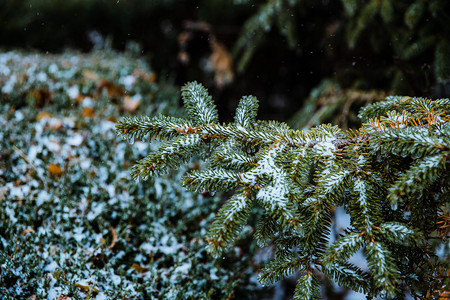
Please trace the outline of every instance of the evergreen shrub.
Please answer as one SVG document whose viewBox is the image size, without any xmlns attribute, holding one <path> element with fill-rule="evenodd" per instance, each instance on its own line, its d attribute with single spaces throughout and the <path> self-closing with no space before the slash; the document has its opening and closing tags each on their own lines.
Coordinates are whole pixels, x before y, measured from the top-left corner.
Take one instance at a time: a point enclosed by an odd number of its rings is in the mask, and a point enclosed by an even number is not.
<svg viewBox="0 0 450 300">
<path fill-rule="evenodd" d="M 275 255 L 259 272 L 258 279 L 264 285 L 269 285 L 297 272 L 299 276 L 294 295 L 295 299 L 321 299 L 320 283 L 329 280 L 372 297 L 378 296 L 401 300 L 408 293 L 418 300 L 427 297 L 446 297 L 450 282 L 448 274 L 449 267 L 450 199 L 450 99 L 436 99 L 392 96 L 362 108 L 358 115 L 363 123 L 359 129 L 340 130 L 336 125 L 324 124 L 304 131 L 291 129 L 284 123 L 256 120 L 258 101 L 254 96 L 242 97 L 236 111 L 234 123 L 220 124 L 217 111 L 211 97 L 202 85 L 192 81 L 181 88 L 186 114 L 183 118 L 160 115 L 124 118 L 116 127 L 117 134 L 130 141 L 144 138 L 161 140 L 161 144 L 146 157 L 133 166 L 131 174 L 135 180 L 147 180 L 150 176 L 166 174 L 170 168 L 178 168 L 196 155 L 208 162 L 206 167 L 188 172 L 182 179 L 183 185 L 189 190 L 200 192 L 233 191 L 231 198 L 220 208 L 205 237 L 208 242 L 208 251 L 215 257 L 219 257 L 231 247 L 247 223 L 255 205 L 263 210 L 254 229 L 254 238 L 261 247 L 271 245 L 275 247 Z M 336 240 L 330 236 L 333 211 L 341 206 L 350 217 L 350 224 Z M 365 259 L 365 267 L 352 264 L 351 257 L 361 251 Z"/>
<path fill-rule="evenodd" d="M 240 256 L 233 253 L 220 260 L 227 262 L 227 267 L 218 267 L 218 260 L 209 260 L 205 248 L 205 226 L 212 221 L 219 199 L 209 195 L 200 195 L 185 190 L 177 184 L 183 170 L 154 180 L 152 187 L 129 181 L 127 169 L 132 162 L 152 149 L 153 145 L 137 141 L 132 146 L 121 142 L 113 130 L 116 120 L 132 113 L 182 115 L 178 105 L 179 91 L 169 82 L 158 80 L 154 72 L 143 60 L 106 49 L 86 54 L 69 51 L 56 55 L 13 51 L 0 54 L 0 299 L 200 299 L 225 298 L 235 295 L 256 293 L 256 285 L 249 280 L 253 272 L 245 248 Z"/>
</svg>

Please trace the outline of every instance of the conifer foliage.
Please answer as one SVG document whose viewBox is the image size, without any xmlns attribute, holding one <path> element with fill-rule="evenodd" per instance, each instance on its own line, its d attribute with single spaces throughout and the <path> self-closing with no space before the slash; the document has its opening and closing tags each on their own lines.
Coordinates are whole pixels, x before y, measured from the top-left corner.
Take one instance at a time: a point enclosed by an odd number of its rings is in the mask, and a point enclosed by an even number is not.
<svg viewBox="0 0 450 300">
<path fill-rule="evenodd" d="M 311 54 L 315 52 L 337 51 L 340 63 L 334 62 L 335 68 L 350 58 L 355 62 L 355 50 L 367 60 L 372 55 L 389 60 L 396 57 L 388 69 L 380 69 L 394 90 L 405 91 L 406 81 L 417 90 L 423 89 L 426 84 L 421 76 L 424 72 L 423 65 L 425 64 L 431 69 L 427 76 L 431 76 L 434 85 L 447 83 L 450 75 L 450 33 L 448 24 L 450 19 L 448 12 L 450 2 L 443 0 L 407 0 L 351 0 L 329 1 L 293 0 L 265 0 L 258 5 L 254 15 L 246 20 L 233 51 L 238 71 L 244 71 L 258 50 L 269 38 L 269 31 L 277 32 L 282 38 L 281 44 L 290 49 L 295 49 L 297 53 L 306 52 Z M 376 72 L 358 73 L 357 82 L 364 78 L 371 87 L 369 76 Z M 314 34 L 319 36 L 323 32 L 328 32 L 317 42 L 309 35 Z M 346 41 L 340 45 L 330 42 L 335 34 L 338 40 Z M 370 69 L 375 67 L 380 61 L 370 64 Z M 333 12 L 333 17 L 326 17 L 329 11 Z M 308 19 L 314 16 L 312 23 L 308 25 Z M 345 58 L 347 52 L 352 53 L 351 57 Z M 312 30 L 322 26 L 322 30 L 312 31 Z"/>
<path fill-rule="evenodd" d="M 133 166 L 132 176 L 135 180 L 161 174 L 197 156 L 207 160 L 208 167 L 187 173 L 183 178 L 185 188 L 197 191 L 235 191 L 233 195 L 219 210 L 207 236 L 210 254 L 217 256 L 231 246 L 247 222 L 253 206 L 260 206 L 264 212 L 255 228 L 254 236 L 261 247 L 273 244 L 276 248 L 274 258 L 259 272 L 259 282 L 269 285 L 295 273 L 300 274 L 294 295 L 295 299 L 320 299 L 320 282 L 327 278 L 342 286 L 373 296 L 401 298 L 407 291 L 415 297 L 442 295 L 449 285 L 448 262 L 435 254 L 437 248 L 448 257 L 449 247 L 445 240 L 449 237 L 450 207 L 450 99 L 435 100 L 395 96 L 363 108 L 359 115 L 364 124 L 360 129 L 343 132 L 336 126 L 326 124 L 304 131 L 291 129 L 284 123 L 256 120 L 258 105 L 257 98 L 250 96 L 242 98 L 236 112 L 235 121 L 229 124 L 220 124 L 215 106 L 206 89 L 195 81 L 182 87 L 182 97 L 187 111 L 186 118 L 156 117 L 127 117 L 117 124 L 116 132 L 125 139 L 145 138 L 160 138 L 162 142 L 159 148 Z M 351 217 L 351 224 L 337 240 L 329 240 L 334 208 L 342 206 Z M 363 251 L 368 267 L 363 269 L 348 261 L 357 251 Z"/>
</svg>

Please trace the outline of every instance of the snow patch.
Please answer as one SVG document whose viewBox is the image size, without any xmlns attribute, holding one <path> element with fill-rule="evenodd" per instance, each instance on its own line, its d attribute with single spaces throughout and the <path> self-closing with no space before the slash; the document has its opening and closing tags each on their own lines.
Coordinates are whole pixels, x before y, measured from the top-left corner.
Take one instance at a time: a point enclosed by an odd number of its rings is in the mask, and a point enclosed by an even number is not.
<svg viewBox="0 0 450 300">
<path fill-rule="evenodd" d="M 79 146 L 81 145 L 83 141 L 83 136 L 82 138 L 81 134 L 75 134 L 66 139 L 66 143 L 72 146 Z"/>
<path fill-rule="evenodd" d="M 75 85 L 73 86 L 71 86 L 67 91 L 68 96 L 72 99 L 76 99 L 79 95 L 79 87 Z"/>
</svg>

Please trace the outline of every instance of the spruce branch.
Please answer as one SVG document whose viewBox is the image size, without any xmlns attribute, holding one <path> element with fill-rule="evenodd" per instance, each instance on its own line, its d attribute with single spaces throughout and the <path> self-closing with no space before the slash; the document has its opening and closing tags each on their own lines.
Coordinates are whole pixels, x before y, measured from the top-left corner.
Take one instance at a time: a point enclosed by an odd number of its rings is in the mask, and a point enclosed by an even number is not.
<svg viewBox="0 0 450 300">
<path fill-rule="evenodd" d="M 378 233 L 383 236 L 387 240 L 395 244 L 400 244 L 406 246 L 412 245 L 416 246 L 420 244 L 422 239 L 422 235 L 412 228 L 409 227 L 404 224 L 397 222 L 387 222 L 380 225 Z"/>
<path fill-rule="evenodd" d="M 276 260 L 269 262 L 260 272 L 258 276 L 258 281 L 263 285 L 270 285 L 275 283 L 281 280 L 286 277 L 290 276 L 296 272 L 300 272 L 305 271 L 309 262 L 306 257 L 302 257 L 295 253 L 296 254 L 291 253 Z"/>
<path fill-rule="evenodd" d="M 387 151 L 394 155 L 399 155 L 401 156 L 410 155 L 414 158 L 418 158 L 427 155 L 432 155 L 443 151 L 446 152 L 450 152 L 450 143 L 443 138 L 437 136 L 425 128 L 408 127 L 401 130 L 392 129 L 388 129 L 372 135 L 371 138 L 370 146 L 373 151 L 380 149 Z"/>
<path fill-rule="evenodd" d="M 371 234 L 372 230 L 372 227 L 378 225 L 381 221 L 381 213 L 380 208 L 379 197 L 375 189 L 370 182 L 359 177 L 354 180 L 352 197 L 355 200 L 351 202 L 350 207 L 350 214 L 352 218 L 352 222 L 354 227 L 358 230 L 364 231 L 368 234 Z"/>
<path fill-rule="evenodd" d="M 347 262 L 341 262 L 338 264 L 332 265 L 328 267 L 325 267 L 322 269 L 323 273 L 331 279 L 335 281 L 338 285 L 347 287 L 357 292 L 370 294 L 371 289 L 371 285 L 372 281 L 369 275 L 365 273 L 359 268 Z"/>
<path fill-rule="evenodd" d="M 386 246 L 379 242 L 371 242 L 366 244 L 365 252 L 369 268 L 371 270 L 374 281 L 375 286 L 379 288 L 385 292 L 387 297 L 391 298 L 395 296 L 399 291 L 398 285 L 400 281 L 399 274 L 397 266 L 394 261 L 392 253 L 388 250 Z"/>
<path fill-rule="evenodd" d="M 367 105 L 366 107 L 362 108 L 358 115 L 363 122 L 368 122 L 371 118 L 384 116 L 390 111 L 395 111 L 400 113 L 404 111 L 409 112 L 413 116 L 426 117 L 429 113 L 433 111 L 438 114 L 444 112 L 447 116 L 450 112 L 450 99 L 444 98 L 435 100 L 423 98 L 416 98 L 405 96 L 389 96 L 383 101 Z"/>
<path fill-rule="evenodd" d="M 242 185 L 242 181 L 239 173 L 219 168 L 213 169 L 208 169 L 201 171 L 193 171 L 189 173 L 182 178 L 184 186 L 191 190 L 202 192 L 207 191 L 226 191 L 234 189 Z"/>
<path fill-rule="evenodd" d="M 354 25 L 352 29 L 348 31 L 347 40 L 349 47 L 351 48 L 355 47 L 359 37 L 363 31 L 377 14 L 379 10 L 380 2 L 377 0 L 371 0 L 362 8 L 361 12 Z"/>
<path fill-rule="evenodd" d="M 345 11 L 348 15 L 352 16 L 356 13 L 358 6 L 358 1 L 356 0 L 341 0 L 343 6 Z"/>
<path fill-rule="evenodd" d="M 403 199 L 408 196 L 412 196 L 421 194 L 429 186 L 433 183 L 446 172 L 446 164 L 445 164 L 449 157 L 441 155 L 427 156 L 413 163 L 409 169 L 407 169 L 389 189 L 387 198 L 390 202 L 393 208 L 396 209 L 398 204 L 398 200 Z"/>
<path fill-rule="evenodd" d="M 299 229 L 301 225 L 299 216 L 292 202 L 286 194 L 289 191 L 276 183 L 274 185 L 270 185 L 260 188 L 257 194 L 256 198 L 263 207 L 271 214 L 279 218 L 282 224 L 285 225 L 291 224 Z"/>
<path fill-rule="evenodd" d="M 237 237 L 240 232 L 247 221 L 248 216 L 250 212 L 252 201 L 242 192 L 236 194 L 227 201 L 218 212 L 212 225 L 207 235 L 208 245 L 208 250 L 213 256 L 218 257 L 226 247 L 231 245 Z"/>
<path fill-rule="evenodd" d="M 263 40 L 265 33 L 271 30 L 272 27 L 278 23 L 278 29 L 282 35 L 286 36 L 288 43 L 292 49 L 295 45 L 295 37 L 294 30 L 295 26 L 292 21 L 290 9 L 294 7 L 298 1 L 268 1 L 260 6 L 256 14 L 248 19 L 243 26 L 243 32 L 236 43 L 233 50 L 233 54 L 236 58 L 238 71 L 243 71 L 252 56 L 255 49 Z"/>
<path fill-rule="evenodd" d="M 116 133 L 124 139 L 130 140 L 141 139 L 148 137 L 152 139 L 156 137 L 163 139 L 170 138 L 179 134 L 180 132 L 180 128 L 194 128 L 193 123 L 184 119 L 165 116 L 161 115 L 153 118 L 147 116 L 135 117 L 126 117 L 116 125 Z"/>
<path fill-rule="evenodd" d="M 364 243 L 364 238 L 363 234 L 355 232 L 347 234 L 341 237 L 336 241 L 329 247 L 324 255 L 323 262 L 324 266 L 331 270 L 335 265 L 339 265 L 339 263 L 347 261 L 349 258 L 363 247 Z"/>
<path fill-rule="evenodd" d="M 133 179 L 138 180 L 142 179 L 145 180 L 151 175 L 158 175 L 167 173 L 169 169 L 172 169 L 190 160 L 198 151 L 203 146 L 203 142 L 199 135 L 181 135 L 183 136 L 178 136 L 161 144 L 156 150 L 145 158 L 137 162 L 137 164 L 132 167 L 131 175 Z"/>
<path fill-rule="evenodd" d="M 279 227 L 279 225 L 275 218 L 274 218 L 269 214 L 263 214 L 258 222 L 256 227 L 255 230 L 254 237 L 259 247 L 263 247 L 268 246 L 268 245 L 274 238 L 276 233 L 278 233 Z"/>
<path fill-rule="evenodd" d="M 253 96 L 244 96 L 240 101 L 236 111 L 235 118 L 235 123 L 236 123 L 244 127 L 246 127 L 249 125 L 254 123 L 256 118 L 258 107 L 258 100 Z"/>
<path fill-rule="evenodd" d="M 304 226 L 304 235 L 302 236 L 303 250 L 312 256 L 317 257 L 321 257 L 326 249 L 328 244 L 329 238 L 332 219 L 331 214 L 331 207 L 323 203 L 324 202 L 316 201 L 310 209 L 305 212 L 304 215 L 307 214 L 304 224 L 308 226 Z"/>
<path fill-rule="evenodd" d="M 185 107 L 187 111 L 188 118 L 194 122 L 198 125 L 203 125 L 210 124 L 218 122 L 218 113 L 214 103 L 213 104 L 212 98 L 204 87 L 196 82 L 187 83 L 181 90 L 182 92 L 182 97 Z"/>
<path fill-rule="evenodd" d="M 383 20 L 386 24 L 389 24 L 393 18 L 394 13 L 394 9 L 392 4 L 390 0 L 381 0 L 381 2 L 380 13 Z"/>
<path fill-rule="evenodd" d="M 448 170 L 450 163 L 450 99 L 435 100 L 395 96 L 363 108 L 359 116 L 366 122 L 361 129 L 343 132 L 336 126 L 325 124 L 306 130 L 294 130 L 281 122 L 255 120 L 258 104 L 255 97 L 242 97 L 233 123 L 219 125 L 217 111 L 206 89 L 196 82 L 185 85 L 182 95 L 187 111 L 187 119 L 162 116 L 125 118 L 116 125 L 116 133 L 126 139 L 163 139 L 161 145 L 133 167 L 132 178 L 142 179 L 161 174 L 197 156 L 209 162 L 203 169 L 188 172 L 182 179 L 185 188 L 196 191 L 235 191 L 234 195 L 221 207 L 207 235 L 209 252 L 217 256 L 233 244 L 248 221 L 253 205 L 258 205 L 264 210 L 253 235 L 260 246 L 275 245 L 275 256 L 261 271 L 259 278 L 263 284 L 271 284 L 298 271 L 302 273 L 294 294 L 295 299 L 320 299 L 318 276 L 325 276 L 339 284 L 372 296 L 399 297 L 402 285 L 426 293 L 426 286 L 437 285 L 430 272 L 435 272 L 440 264 L 418 270 L 405 263 L 398 249 L 403 249 L 407 261 L 429 261 L 428 253 L 416 246 L 441 243 L 439 233 L 446 231 L 442 212 L 437 219 L 438 211 L 446 211 L 450 200 L 448 189 Z M 330 244 L 333 215 L 335 206 L 343 206 L 350 216 L 350 225 L 339 239 Z M 366 274 L 347 260 L 361 248 L 365 253 L 370 272 Z M 420 275 L 427 280 L 426 285 L 411 279 Z M 376 2 L 371 0 L 363 9 Z"/>
<path fill-rule="evenodd" d="M 305 275 L 301 276 L 297 283 L 294 293 L 294 299 L 299 300 L 306 299 L 308 300 L 321 299 L 321 297 L 319 285 L 319 281 L 312 271 L 308 270 Z"/>
<path fill-rule="evenodd" d="M 256 161 L 255 157 L 248 155 L 242 151 L 242 146 L 236 140 L 230 139 L 218 146 L 211 156 L 211 163 L 212 167 L 221 167 L 227 169 L 239 171 L 247 171 L 256 166 Z"/>
<path fill-rule="evenodd" d="M 342 198 L 346 195 L 346 191 L 348 188 L 352 180 L 352 174 L 351 170 L 350 170 L 336 166 L 331 166 L 331 168 L 325 168 L 319 172 L 319 170 L 316 174 L 316 182 L 314 193 L 311 198 L 316 200 L 310 203 L 310 207 L 315 207 L 316 211 L 324 205 L 330 206 L 340 202 Z"/>
</svg>

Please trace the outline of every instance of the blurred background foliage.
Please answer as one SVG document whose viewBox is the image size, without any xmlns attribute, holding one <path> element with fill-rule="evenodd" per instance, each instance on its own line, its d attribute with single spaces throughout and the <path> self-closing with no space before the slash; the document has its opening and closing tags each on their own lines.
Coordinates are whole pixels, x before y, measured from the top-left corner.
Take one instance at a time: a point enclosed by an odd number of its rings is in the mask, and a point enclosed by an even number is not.
<svg viewBox="0 0 450 300">
<path fill-rule="evenodd" d="M 182 116 L 183 110 L 178 106 L 179 90 L 169 81 L 155 83 L 156 75 L 143 59 L 136 59 L 127 51 L 120 53 L 107 48 L 83 54 L 72 50 L 57 54 L 23 53 L 17 50 L 0 54 L 0 181 L 0 299 L 226 299 L 233 295 L 238 299 L 268 299 L 258 295 L 270 293 L 272 289 L 262 290 L 256 283 L 255 271 L 259 266 L 250 226 L 231 252 L 218 259 L 212 259 L 206 252 L 205 233 L 221 203 L 220 195 L 202 194 L 187 191 L 180 183 L 180 177 L 189 169 L 199 169 L 202 164 L 191 162 L 180 170 L 146 182 L 135 182 L 129 178 L 129 167 L 147 154 L 153 146 L 139 139 L 131 145 L 123 141 L 114 132 L 115 123 L 125 116 L 167 114 Z"/>
<path fill-rule="evenodd" d="M 126 1 L 94 0 L 3 0 L 0 4 L 0 47 L 7 49 L 20 47 L 52 52 L 58 52 L 68 47 L 85 51 L 110 45 L 115 49 L 122 50 L 133 46 L 137 53 L 146 57 L 160 76 L 172 77 L 178 85 L 191 80 L 201 81 L 210 88 L 223 114 L 224 121 L 230 119 L 239 98 L 242 94 L 255 94 L 262 102 L 262 118 L 286 120 L 299 110 L 313 89 L 322 86 L 324 80 L 332 80 L 342 89 L 379 90 L 389 94 L 405 94 L 413 96 L 446 97 L 450 96 L 450 15 L 450 2 L 445 0 L 342 0 L 338 1 L 286 0 L 218 0 L 210 1 L 130 0 Z"/>
</svg>

